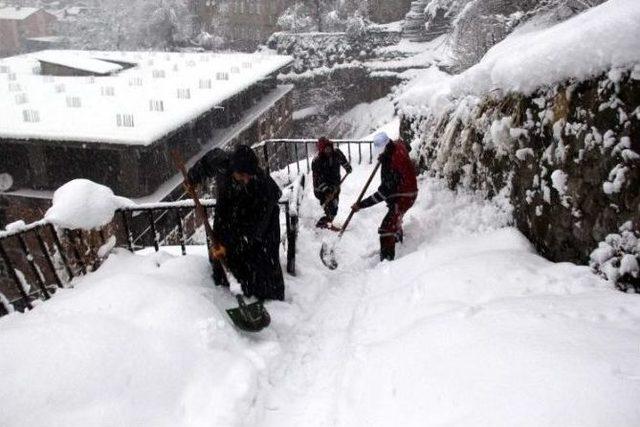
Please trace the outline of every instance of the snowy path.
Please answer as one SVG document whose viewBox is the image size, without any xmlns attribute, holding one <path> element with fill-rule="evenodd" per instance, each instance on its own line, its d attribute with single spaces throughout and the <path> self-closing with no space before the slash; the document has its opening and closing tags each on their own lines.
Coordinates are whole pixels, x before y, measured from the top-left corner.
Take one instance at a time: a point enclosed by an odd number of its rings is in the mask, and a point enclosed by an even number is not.
<svg viewBox="0 0 640 427">
<path fill-rule="evenodd" d="M 551 263 L 536 255 L 528 242 L 516 230 L 506 227 L 508 216 L 497 207 L 470 195 L 454 195 L 439 183 L 422 181 L 420 198 L 406 220 L 407 240 L 396 263 L 378 264 L 375 229 L 385 210 L 381 207 L 359 214 L 343 241 L 339 255 L 341 266 L 335 273 L 325 269 L 316 257 L 321 240 L 311 228 L 319 213 L 316 202 L 310 194 L 303 210 L 304 219 L 300 245 L 300 277 L 290 282 L 289 291 L 300 313 L 299 322 L 283 332 L 282 349 L 260 393 L 266 397 L 260 426 L 519 425 L 638 425 L 640 410 L 635 403 L 640 394 L 640 298 L 612 291 L 583 267 Z M 342 200 L 342 217 L 367 174 L 361 169 L 346 182 Z"/>
<path fill-rule="evenodd" d="M 395 263 L 378 263 L 376 229 L 384 211 L 383 205 L 358 214 L 338 249 L 339 269 L 331 272 L 322 265 L 317 254 L 323 238 L 333 237 L 312 228 L 320 210 L 310 191 L 302 209 L 297 278 L 287 278 L 287 301 L 267 303 L 273 319 L 272 327 L 257 335 L 241 335 L 229 325 L 223 310 L 235 304 L 226 290 L 212 288 L 207 260 L 200 248 L 189 248 L 192 256 L 175 257 L 165 252 L 149 255 L 132 255 L 120 250 L 99 269 L 27 315 L 15 314 L 0 319 L 0 423 L 3 427 L 42 426 L 279 426 L 421 426 L 428 425 L 635 426 L 640 425 L 640 296 L 618 293 L 581 266 L 551 263 L 536 255 L 527 240 L 507 225 L 509 216 L 496 206 L 472 195 L 452 193 L 437 181 L 421 179 L 419 199 L 405 220 L 406 240 Z M 340 215 L 342 219 L 372 167 L 358 167 L 344 185 Z"/>
</svg>

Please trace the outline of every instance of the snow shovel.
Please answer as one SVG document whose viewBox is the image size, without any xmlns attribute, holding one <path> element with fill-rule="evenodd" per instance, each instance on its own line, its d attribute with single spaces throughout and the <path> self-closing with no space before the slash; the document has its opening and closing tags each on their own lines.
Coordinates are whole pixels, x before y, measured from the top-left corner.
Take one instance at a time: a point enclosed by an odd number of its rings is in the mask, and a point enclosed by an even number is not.
<svg viewBox="0 0 640 427">
<path fill-rule="evenodd" d="M 227 313 L 236 327 L 244 331 L 251 332 L 258 332 L 270 325 L 271 319 L 261 300 L 251 304 L 246 304 L 242 295 L 238 293 L 236 296 L 239 306 L 233 309 L 228 309 Z M 200 201 L 196 193 L 195 188 L 188 177 L 184 162 L 180 154 L 176 151 L 172 151 L 171 155 L 177 168 L 181 171 L 184 179 L 184 186 L 187 192 L 194 201 L 196 214 L 203 223 L 209 242 L 214 243 L 214 235 L 205 210 Z M 228 276 L 227 269 L 221 260 L 224 274 Z"/>
<path fill-rule="evenodd" d="M 334 270 L 338 267 L 338 264 L 335 255 L 335 248 L 342 237 L 354 215 L 356 211 L 352 209 L 347 219 L 338 235 L 332 243 L 323 242 L 320 251 L 320 257 L 324 265 L 328 267 L 329 269 Z M 356 204 L 361 202 L 372 181 L 381 165 L 380 161 L 378 161 L 372 173 L 368 179 L 356 202 Z"/>
</svg>

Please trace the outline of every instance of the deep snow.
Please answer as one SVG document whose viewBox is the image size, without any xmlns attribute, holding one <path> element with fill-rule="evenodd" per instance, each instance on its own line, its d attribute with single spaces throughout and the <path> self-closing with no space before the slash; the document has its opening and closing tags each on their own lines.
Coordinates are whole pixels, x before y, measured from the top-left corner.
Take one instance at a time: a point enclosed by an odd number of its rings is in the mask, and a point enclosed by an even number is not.
<svg viewBox="0 0 640 427">
<path fill-rule="evenodd" d="M 309 189 L 303 205 L 298 257 L 298 278 L 287 277 L 287 301 L 267 303 L 274 321 L 269 329 L 252 337 L 236 332 L 222 313 L 234 303 L 231 295 L 211 285 L 208 262 L 202 248 L 189 247 L 189 257 L 170 256 L 171 248 L 153 255 L 132 255 L 119 250 L 97 271 L 26 315 L 15 313 L 0 319 L 0 426 L 252 426 L 527 425 L 634 426 L 640 424 L 640 297 L 618 292 L 581 266 L 551 263 L 536 255 L 527 240 L 509 225 L 509 209 L 472 194 L 450 192 L 440 181 L 422 178 L 417 206 L 406 217 L 406 239 L 395 262 L 378 264 L 376 228 L 384 212 L 382 205 L 358 214 L 338 249 L 339 269 L 331 273 L 320 263 L 318 252 L 321 240 L 335 236 L 312 228 L 321 212 Z M 346 180 L 338 220 L 342 220 L 372 166 L 361 166 Z"/>
<path fill-rule="evenodd" d="M 403 92 L 399 100 L 400 109 L 408 113 L 415 113 L 426 106 L 437 113 L 450 105 L 451 98 L 460 98 L 468 95 L 483 96 L 492 91 L 531 93 L 542 86 L 555 84 L 570 79 L 583 80 L 617 68 L 628 68 L 640 63 L 640 3 L 636 0 L 610 0 L 571 18 L 549 27 L 538 27 L 534 25 L 525 25 L 491 48 L 478 64 L 455 76 L 441 72 L 434 67 L 419 73 Z"/>
</svg>

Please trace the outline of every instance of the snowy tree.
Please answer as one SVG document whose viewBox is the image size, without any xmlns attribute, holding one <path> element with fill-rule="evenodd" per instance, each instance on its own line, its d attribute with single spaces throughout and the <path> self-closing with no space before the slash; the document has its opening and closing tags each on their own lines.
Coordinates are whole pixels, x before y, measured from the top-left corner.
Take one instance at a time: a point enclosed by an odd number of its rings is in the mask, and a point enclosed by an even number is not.
<svg viewBox="0 0 640 427">
<path fill-rule="evenodd" d="M 354 17 L 361 17 L 366 16 L 367 7 L 366 2 L 354 0 L 299 0 L 285 11 L 278 21 L 279 27 L 286 31 L 295 32 L 307 32 L 311 31 L 324 32 L 332 32 L 345 31 L 349 20 Z"/>
<path fill-rule="evenodd" d="M 76 21 L 70 23 L 62 29 L 63 34 L 69 38 L 71 47 L 86 49 L 120 50 L 127 49 L 156 49 L 169 50 L 185 43 L 191 37 L 191 30 L 192 17 L 186 0 L 104 0 L 99 8 L 92 9 L 86 14 L 79 16 Z"/>
</svg>

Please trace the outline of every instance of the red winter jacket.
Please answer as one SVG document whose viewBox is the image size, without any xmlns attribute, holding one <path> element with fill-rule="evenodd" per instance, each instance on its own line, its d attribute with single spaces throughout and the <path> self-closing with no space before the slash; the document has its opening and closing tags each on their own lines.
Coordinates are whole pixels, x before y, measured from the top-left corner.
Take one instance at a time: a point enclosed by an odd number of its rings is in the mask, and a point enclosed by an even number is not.
<svg viewBox="0 0 640 427">
<path fill-rule="evenodd" d="M 418 193 L 416 172 L 407 150 L 405 143 L 401 140 L 388 143 L 379 158 L 381 165 L 381 183 L 376 193 L 367 198 L 360 203 L 360 208 L 367 208 L 385 200 L 389 205 L 400 198 L 410 198 L 415 199 Z"/>
</svg>

